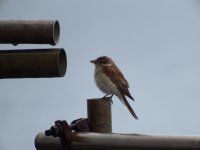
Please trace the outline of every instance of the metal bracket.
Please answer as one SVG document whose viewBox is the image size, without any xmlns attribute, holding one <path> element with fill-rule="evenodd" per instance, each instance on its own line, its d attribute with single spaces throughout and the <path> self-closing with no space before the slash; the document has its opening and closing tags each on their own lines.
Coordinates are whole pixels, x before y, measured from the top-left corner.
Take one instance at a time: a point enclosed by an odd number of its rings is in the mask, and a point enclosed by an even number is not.
<svg viewBox="0 0 200 150">
<path fill-rule="evenodd" d="M 48 136 L 60 137 L 62 144 L 65 150 L 70 149 L 71 141 L 72 132 L 70 127 L 66 121 L 64 119 L 63 121 L 57 120 L 56 122 L 55 120 L 55 125 L 50 128 L 50 129 L 45 131 L 45 135 Z"/>
<path fill-rule="evenodd" d="M 60 137 L 62 144 L 65 150 L 69 150 L 70 148 L 71 142 L 72 130 L 74 130 L 76 132 L 85 132 L 89 131 L 88 119 L 86 118 L 79 118 L 81 119 L 77 119 L 73 121 L 72 121 L 71 125 L 67 125 L 69 124 L 64 120 L 63 121 L 59 120 L 55 121 L 55 125 L 51 126 L 51 128 L 50 129 L 45 131 L 45 135 L 47 136 Z"/>
<path fill-rule="evenodd" d="M 88 118 L 79 118 L 81 119 L 77 119 L 71 122 L 70 126 L 71 130 L 74 130 L 76 132 L 89 132 L 90 131 L 89 126 Z"/>
</svg>

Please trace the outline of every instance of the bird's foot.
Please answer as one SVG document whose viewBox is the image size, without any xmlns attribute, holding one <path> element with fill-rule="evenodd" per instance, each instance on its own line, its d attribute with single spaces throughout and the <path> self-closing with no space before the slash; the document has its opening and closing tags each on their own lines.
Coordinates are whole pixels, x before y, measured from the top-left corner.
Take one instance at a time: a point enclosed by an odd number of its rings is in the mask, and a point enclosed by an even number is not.
<svg viewBox="0 0 200 150">
<path fill-rule="evenodd" d="M 107 97 L 110 99 L 112 99 L 113 95 L 109 96 L 111 97 Z"/>
<path fill-rule="evenodd" d="M 113 101 L 111 97 L 108 97 L 111 104 L 113 104 Z"/>
<path fill-rule="evenodd" d="M 107 98 L 107 96 L 110 94 L 106 94 L 106 95 L 102 97 L 102 99 Z"/>
<path fill-rule="evenodd" d="M 102 96 L 102 99 L 106 99 L 105 98 L 109 100 L 112 105 L 113 103 L 112 99 L 113 95 L 112 95 L 108 97 L 106 97 L 110 94 L 106 94 L 103 98 Z"/>
<path fill-rule="evenodd" d="M 113 104 L 113 100 L 112 99 L 113 95 L 109 96 L 111 97 L 108 97 L 110 101 L 111 104 Z"/>
</svg>

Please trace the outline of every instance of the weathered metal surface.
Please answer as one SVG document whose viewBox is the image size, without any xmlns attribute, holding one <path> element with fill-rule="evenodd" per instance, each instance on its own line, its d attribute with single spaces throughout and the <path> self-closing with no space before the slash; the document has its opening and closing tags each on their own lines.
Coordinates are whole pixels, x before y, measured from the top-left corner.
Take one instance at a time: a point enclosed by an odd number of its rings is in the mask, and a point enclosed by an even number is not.
<svg viewBox="0 0 200 150">
<path fill-rule="evenodd" d="M 67 59 L 66 54 L 64 49 L 55 48 L 53 49 L 42 49 L 22 50 L 4 50 L 0 51 L 0 78 L 29 78 L 48 77 L 62 77 L 65 75 L 67 64 Z"/>
<path fill-rule="evenodd" d="M 139 150 L 184 150 L 199 150 L 200 148 L 200 137 L 195 137 L 163 136 L 155 136 L 141 135 L 112 134 L 108 134 L 88 133 L 74 133 L 71 139 L 71 150 L 108 150 L 112 149 L 117 150 L 134 150 L 132 149 Z"/>
<path fill-rule="evenodd" d="M 70 146 L 69 148 L 65 148 L 65 150 L 112 150 L 110 149 L 117 150 L 171 150 L 199 150 L 200 148 L 200 137 L 190 136 L 163 136 L 149 135 L 127 134 L 116 134 L 102 133 L 80 132 L 76 132 L 72 134 L 70 142 L 69 140 Z M 43 133 L 39 133 L 36 137 L 35 142 L 37 150 L 61 150 L 62 144 L 61 140 L 58 138 L 48 137 Z"/>
<path fill-rule="evenodd" d="M 87 102 L 87 111 L 89 123 L 89 127 L 91 132 L 107 133 L 111 133 L 112 131 L 112 125 L 111 108 L 111 100 L 108 98 L 103 98 L 105 99 L 99 98 L 101 99 L 88 99 Z"/>
<path fill-rule="evenodd" d="M 56 20 L 10 20 L 3 20 L 1 21 L 0 22 L 0 43 L 10 43 L 15 45 L 18 44 L 47 44 L 56 45 L 59 39 L 60 31 L 59 22 Z"/>
<path fill-rule="evenodd" d="M 47 136 L 43 133 L 42 132 L 38 134 L 35 139 L 35 146 L 37 150 L 64 150 L 64 148 L 62 144 L 61 139 L 59 137 Z"/>
</svg>

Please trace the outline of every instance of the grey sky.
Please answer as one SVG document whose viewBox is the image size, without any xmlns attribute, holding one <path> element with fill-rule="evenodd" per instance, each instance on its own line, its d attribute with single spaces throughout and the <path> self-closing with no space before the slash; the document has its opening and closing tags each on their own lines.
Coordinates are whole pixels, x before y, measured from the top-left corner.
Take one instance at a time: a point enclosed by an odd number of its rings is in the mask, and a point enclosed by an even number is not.
<svg viewBox="0 0 200 150">
<path fill-rule="evenodd" d="M 114 104 L 112 105 L 113 119 L 113 132 L 124 133 L 159 134 L 188 135 L 199 135 L 200 131 L 199 127 L 200 121 L 200 101 L 200 72 L 199 68 L 200 64 L 200 2 L 196 0 L 170 0 L 166 1 L 154 0 L 74 0 L 62 0 L 56 1 L 42 0 L 0 0 L 0 19 L 58 19 L 61 27 L 61 34 L 59 44 L 53 47 L 61 47 L 65 49 L 68 57 L 68 66 L 65 78 L 39 79 L 6 79 L 0 80 L 0 89 L 1 93 L 0 104 L 0 116 L 1 120 L 0 129 L 0 149 L 8 150 L 13 149 L 19 149 L 23 150 L 34 149 L 34 139 L 37 133 L 48 128 L 58 119 L 70 121 L 82 117 L 86 117 L 86 99 L 104 96 L 96 87 L 93 78 L 94 66 L 88 61 L 102 55 L 111 56 L 123 72 L 130 85 L 130 91 L 135 99 L 135 103 L 129 100 L 139 118 L 138 122 L 130 115 L 128 111 L 116 97 L 113 98 Z M 16 47 L 9 45 L 0 45 L 0 49 L 41 48 L 50 48 L 50 45 L 20 45 Z"/>
</svg>

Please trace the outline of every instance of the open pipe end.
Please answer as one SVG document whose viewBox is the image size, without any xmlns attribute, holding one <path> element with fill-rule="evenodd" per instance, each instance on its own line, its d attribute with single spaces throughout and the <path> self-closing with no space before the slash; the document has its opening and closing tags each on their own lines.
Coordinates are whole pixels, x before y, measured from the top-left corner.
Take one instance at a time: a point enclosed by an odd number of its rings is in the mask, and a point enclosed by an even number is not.
<svg viewBox="0 0 200 150">
<path fill-rule="evenodd" d="M 67 67 L 67 57 L 64 49 L 61 49 L 59 55 L 59 62 L 58 66 L 59 70 L 59 75 L 62 77 L 65 75 Z"/>
<path fill-rule="evenodd" d="M 59 21 L 57 20 L 2 20 L 4 21 L 0 21 L 0 32 L 1 34 L 0 39 L 0 43 L 6 44 L 7 43 L 12 43 L 13 45 L 22 44 L 48 44 L 55 45 L 58 43 L 60 34 L 60 28 Z"/>
<path fill-rule="evenodd" d="M 58 20 L 56 20 L 53 25 L 53 40 L 51 44 L 54 45 L 56 45 L 58 43 L 60 34 L 60 26 Z"/>
</svg>

